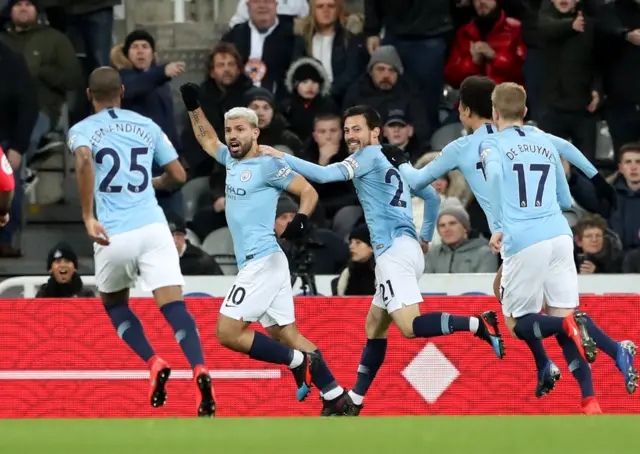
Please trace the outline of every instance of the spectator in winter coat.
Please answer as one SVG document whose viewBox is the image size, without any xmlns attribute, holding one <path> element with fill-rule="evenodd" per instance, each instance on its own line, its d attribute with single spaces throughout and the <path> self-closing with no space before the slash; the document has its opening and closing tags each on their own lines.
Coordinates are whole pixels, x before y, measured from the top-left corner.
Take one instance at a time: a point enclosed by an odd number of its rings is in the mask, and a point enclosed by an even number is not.
<svg viewBox="0 0 640 454">
<path fill-rule="evenodd" d="M 605 274 L 616 273 L 620 272 L 622 259 L 621 249 L 621 245 L 619 240 L 615 234 L 608 234 L 606 221 L 600 216 L 596 214 L 586 215 L 577 223 L 574 229 L 576 247 L 574 251 L 574 255 L 577 269 L 579 274 Z"/>
<path fill-rule="evenodd" d="M 282 113 L 289 124 L 289 129 L 300 138 L 303 142 L 309 139 L 313 131 L 315 118 L 324 114 L 338 112 L 338 108 L 333 102 L 330 96 L 331 85 L 321 63 L 313 58 L 304 57 L 295 61 L 288 70 L 285 83 L 290 96 L 283 103 Z"/>
<path fill-rule="evenodd" d="M 477 17 L 457 31 L 445 69 L 445 80 L 454 87 L 459 87 L 463 80 L 469 76 L 476 75 L 484 75 L 493 79 L 496 83 L 509 82 L 523 83 L 523 66 L 526 50 L 522 42 L 520 22 L 514 19 L 507 17 L 505 12 L 498 6 L 496 0 L 472 0 Z"/>
<path fill-rule="evenodd" d="M 94 292 L 84 287 L 81 277 L 77 272 L 78 260 L 76 253 L 69 244 L 63 242 L 56 245 L 50 250 L 47 260 L 47 267 L 50 277 L 47 282 L 41 286 L 36 295 L 36 298 L 64 298 L 83 297 L 87 298 L 96 296 Z"/>
<path fill-rule="evenodd" d="M 187 228 L 183 219 L 173 213 L 168 213 L 166 217 L 180 258 L 180 266 L 182 274 L 186 276 L 211 275 L 223 275 L 222 271 L 214 258 L 196 246 L 192 245 L 186 238 Z"/>
<path fill-rule="evenodd" d="M 609 178 L 617 193 L 617 208 L 611 212 L 607 219 L 609 227 L 620 237 L 624 251 L 640 247 L 640 143 L 631 143 L 622 147 L 620 154 L 618 172 Z M 580 172 L 572 169 L 569 180 L 569 184 L 572 195 L 578 204 L 588 211 L 598 213 L 603 213 L 601 204 L 596 195 L 594 185 Z"/>
<path fill-rule="evenodd" d="M 349 243 L 350 259 L 346 267 L 339 276 L 337 284 L 337 296 L 370 296 L 374 295 L 376 291 L 375 270 L 375 264 L 374 255 L 369 232 L 366 224 L 362 224 L 354 229 L 349 236 Z"/>
<path fill-rule="evenodd" d="M 454 206 L 441 210 L 438 219 L 437 227 L 442 243 L 431 248 L 425 258 L 425 273 L 436 273 L 440 274 L 453 273 L 495 273 L 498 268 L 498 259 L 491 251 L 487 240 L 482 237 L 472 238 L 468 214 L 465 210 Z"/>
<path fill-rule="evenodd" d="M 372 54 L 367 68 L 367 72 L 355 81 L 348 90 L 344 100 L 344 109 L 358 105 L 368 105 L 380 113 L 386 113 L 396 109 L 402 110 L 412 121 L 416 134 L 422 147 L 426 148 L 431 134 L 427 120 L 424 102 L 413 84 L 404 76 L 404 67 L 394 46 L 386 45 L 377 48 Z"/>
<path fill-rule="evenodd" d="M 171 91 L 169 84 L 171 79 L 185 73 L 185 62 L 173 62 L 166 64 L 157 64 L 155 60 L 155 40 L 147 31 L 138 29 L 128 34 L 123 46 L 117 46 L 113 49 L 111 54 L 114 65 L 119 69 L 125 90 L 122 104 L 122 108 L 130 110 L 149 118 L 159 125 L 161 129 L 177 150 L 181 150 L 175 122 L 174 109 Z M 173 191 L 155 191 L 158 202 L 163 209 L 183 215 L 183 199 L 179 190 Z M 160 176 L 165 171 L 154 162 L 152 173 L 153 177 Z"/>
<path fill-rule="evenodd" d="M 410 158 L 412 162 L 416 162 L 422 155 L 424 151 L 417 139 L 415 135 L 416 131 L 411 119 L 402 109 L 394 109 L 386 113 L 380 113 L 383 117 L 385 122 L 381 132 L 388 143 L 402 149 Z"/>
</svg>

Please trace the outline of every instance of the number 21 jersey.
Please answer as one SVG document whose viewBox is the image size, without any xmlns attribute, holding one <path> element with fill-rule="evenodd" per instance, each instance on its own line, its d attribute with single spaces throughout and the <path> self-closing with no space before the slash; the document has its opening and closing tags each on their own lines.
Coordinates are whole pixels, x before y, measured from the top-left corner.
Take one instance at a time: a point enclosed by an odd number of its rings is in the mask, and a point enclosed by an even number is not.
<svg viewBox="0 0 640 454">
<path fill-rule="evenodd" d="M 97 218 L 111 236 L 140 228 L 153 223 L 167 223 L 164 214 L 157 202 L 151 180 L 153 160 L 162 167 L 178 158 L 176 150 L 158 125 L 148 118 L 131 111 L 117 108 L 106 109 L 83 120 L 72 127 L 69 132 L 69 148 L 73 153 L 80 147 L 85 146 L 91 149 L 95 164 L 95 183 L 94 194 L 96 205 Z"/>
<path fill-rule="evenodd" d="M 359 150 L 341 162 L 346 168 L 353 181 L 360 202 L 364 211 L 366 221 L 370 234 L 375 256 L 379 256 L 390 247 L 394 239 L 404 235 L 417 239 L 412 210 L 410 188 L 404 181 L 397 170 L 389 163 L 382 153 L 380 145 L 372 145 Z"/>
</svg>

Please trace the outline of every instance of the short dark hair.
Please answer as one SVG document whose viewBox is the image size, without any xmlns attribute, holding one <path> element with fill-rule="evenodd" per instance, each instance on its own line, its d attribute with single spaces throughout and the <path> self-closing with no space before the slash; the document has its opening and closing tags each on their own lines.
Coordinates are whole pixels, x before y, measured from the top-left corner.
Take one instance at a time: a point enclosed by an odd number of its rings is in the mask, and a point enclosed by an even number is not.
<svg viewBox="0 0 640 454">
<path fill-rule="evenodd" d="M 379 114 L 376 110 L 369 106 L 365 105 L 356 105 L 345 110 L 343 117 L 343 121 L 350 117 L 358 116 L 362 115 L 365 118 L 367 126 L 371 130 L 375 128 L 381 128 L 382 124 L 381 118 Z"/>
<path fill-rule="evenodd" d="M 492 119 L 492 94 L 497 84 L 491 79 L 485 76 L 468 76 L 462 83 L 459 91 L 460 103 L 464 106 L 469 108 L 472 113 L 481 118 L 488 119 Z"/>
<path fill-rule="evenodd" d="M 89 89 L 93 98 L 94 99 L 99 102 L 111 101 L 119 97 L 122 89 L 122 83 L 120 75 L 118 71 L 111 67 L 101 67 L 94 70 L 89 77 Z"/>
<path fill-rule="evenodd" d="M 636 142 L 631 142 L 633 143 L 627 143 L 623 145 L 620 149 L 618 156 L 619 156 L 619 161 L 622 162 L 623 157 L 625 153 L 630 152 L 635 152 L 640 153 L 640 143 Z"/>
<path fill-rule="evenodd" d="M 238 69 L 242 68 L 242 58 L 234 44 L 222 41 L 221 41 L 212 49 L 208 56 L 207 65 L 208 73 L 213 66 L 213 61 L 216 55 L 221 54 L 227 54 L 232 56 L 236 62 Z"/>
<path fill-rule="evenodd" d="M 607 230 L 607 223 L 600 215 L 596 214 L 585 214 L 578 222 L 575 226 L 574 229 L 576 236 L 581 238 L 586 230 L 592 228 L 597 228 L 601 230 L 604 234 Z"/>
<path fill-rule="evenodd" d="M 313 121 L 314 127 L 318 122 L 322 121 L 325 121 L 336 120 L 339 122 L 343 121 L 342 120 L 339 114 L 330 112 L 327 112 L 319 114 L 318 115 L 314 117 L 314 123 Z"/>
</svg>

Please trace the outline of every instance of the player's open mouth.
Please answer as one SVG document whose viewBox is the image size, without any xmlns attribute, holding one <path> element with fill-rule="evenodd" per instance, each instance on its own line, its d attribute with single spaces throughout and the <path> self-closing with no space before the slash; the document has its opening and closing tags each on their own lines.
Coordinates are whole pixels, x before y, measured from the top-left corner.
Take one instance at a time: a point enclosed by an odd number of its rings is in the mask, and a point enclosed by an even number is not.
<svg viewBox="0 0 640 454">
<path fill-rule="evenodd" d="M 350 140 L 347 142 L 349 146 L 353 147 L 355 146 L 359 146 L 360 144 L 361 143 L 357 140 Z"/>
<path fill-rule="evenodd" d="M 229 144 L 229 149 L 232 151 L 238 151 L 240 148 L 240 143 L 236 141 L 230 141 Z"/>
</svg>

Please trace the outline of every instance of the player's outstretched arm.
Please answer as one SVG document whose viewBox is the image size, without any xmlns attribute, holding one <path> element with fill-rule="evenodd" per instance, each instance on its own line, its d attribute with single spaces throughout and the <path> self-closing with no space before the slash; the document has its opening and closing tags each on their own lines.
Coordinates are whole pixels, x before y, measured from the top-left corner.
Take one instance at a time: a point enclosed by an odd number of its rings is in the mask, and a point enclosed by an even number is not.
<svg viewBox="0 0 640 454">
<path fill-rule="evenodd" d="M 107 233 L 103 226 L 100 225 L 94 216 L 94 196 L 95 174 L 92 151 L 88 146 L 79 146 L 75 151 L 75 169 L 77 177 L 81 206 L 83 219 L 89 235 L 93 241 L 103 245 L 108 245 L 109 241 Z"/>
<path fill-rule="evenodd" d="M 322 184 L 334 182 L 338 182 L 350 180 L 355 176 L 353 166 L 350 161 L 354 158 L 347 158 L 344 162 L 336 163 L 326 166 L 320 166 L 274 149 L 268 146 L 260 146 L 260 154 L 267 155 L 283 159 L 295 172 L 300 174 L 312 181 Z"/>
<path fill-rule="evenodd" d="M 457 158 L 458 145 L 455 141 L 445 147 L 434 160 L 421 169 L 415 169 L 408 163 L 399 166 L 399 170 L 402 176 L 412 189 L 419 190 L 430 186 L 435 181 L 458 167 Z"/>
<path fill-rule="evenodd" d="M 572 205 L 572 199 L 569 187 L 561 161 L 559 155 L 556 154 L 556 161 L 554 165 L 556 176 L 556 190 L 558 203 L 561 209 L 564 210 L 570 209 Z"/>
<path fill-rule="evenodd" d="M 424 205 L 423 222 L 419 238 L 426 242 L 431 242 L 432 240 L 440 208 L 441 199 L 439 195 L 432 186 L 428 186 L 418 191 L 413 191 L 415 195 L 424 200 Z"/>
<path fill-rule="evenodd" d="M 300 204 L 298 212 L 281 235 L 281 237 L 290 240 L 304 237 L 309 223 L 309 217 L 315 209 L 319 198 L 317 191 L 313 187 L 305 178 L 300 175 L 295 175 L 287 187 L 286 191 L 297 196 L 300 198 Z"/>
<path fill-rule="evenodd" d="M 215 130 L 211 124 L 207 119 L 199 104 L 198 98 L 199 94 L 199 88 L 196 84 L 188 83 L 181 86 L 180 89 L 183 101 L 188 111 L 194 134 L 198 142 L 205 152 L 215 159 L 217 159 L 217 152 L 221 145 L 221 143 Z"/>
<path fill-rule="evenodd" d="M 501 156 L 496 142 L 492 140 L 486 140 L 481 146 L 481 158 L 485 171 L 488 185 L 490 189 L 489 192 L 491 219 L 491 232 L 502 232 L 502 208 L 503 186 L 503 174 Z"/>
</svg>

